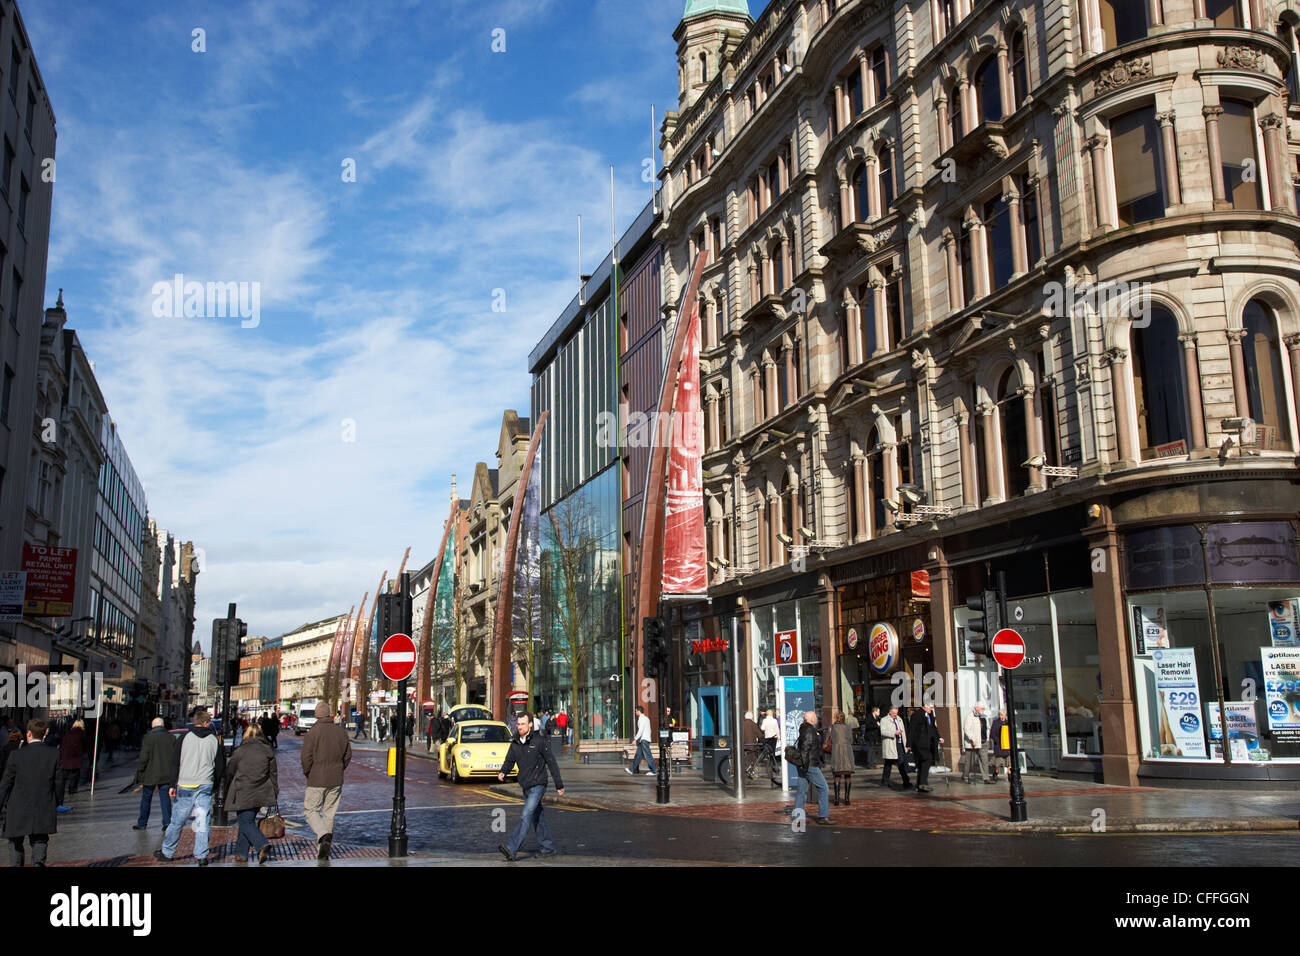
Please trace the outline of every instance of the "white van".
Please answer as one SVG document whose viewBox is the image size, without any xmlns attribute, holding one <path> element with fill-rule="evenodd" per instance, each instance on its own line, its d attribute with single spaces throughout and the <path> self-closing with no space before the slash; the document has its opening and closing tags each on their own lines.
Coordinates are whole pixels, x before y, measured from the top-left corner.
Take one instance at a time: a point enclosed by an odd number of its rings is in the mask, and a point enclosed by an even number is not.
<svg viewBox="0 0 1300 956">
<path fill-rule="evenodd" d="M 315 711 L 319 698 L 308 698 L 299 702 L 297 718 L 295 724 L 295 735 L 302 735 L 308 732 L 316 722 Z"/>
</svg>

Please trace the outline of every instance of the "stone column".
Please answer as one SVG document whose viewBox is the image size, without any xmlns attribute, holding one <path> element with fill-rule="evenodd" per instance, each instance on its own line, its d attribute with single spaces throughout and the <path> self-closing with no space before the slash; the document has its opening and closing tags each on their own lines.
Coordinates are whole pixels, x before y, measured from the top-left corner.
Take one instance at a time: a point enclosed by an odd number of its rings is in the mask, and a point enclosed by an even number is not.
<svg viewBox="0 0 1300 956">
<path fill-rule="evenodd" d="M 951 139 L 951 135 L 947 97 L 941 94 L 936 102 L 941 141 L 940 151 L 945 152 L 954 145 Z"/>
<path fill-rule="evenodd" d="M 710 518 L 709 521 L 712 543 L 712 558 L 715 560 L 723 554 L 722 545 L 722 523 L 721 519 L 715 518 Z"/>
<path fill-rule="evenodd" d="M 763 373 L 761 367 L 761 363 L 756 365 L 752 375 L 753 400 L 753 405 L 755 416 L 754 421 L 755 427 L 765 421 L 766 415 L 762 395 L 762 389 L 760 377 Z"/>
<path fill-rule="evenodd" d="M 945 258 L 947 265 L 947 273 L 950 311 L 955 312 L 960 311 L 965 306 L 955 237 L 950 230 L 945 229 L 942 240 L 945 250 Z"/>
<path fill-rule="evenodd" d="M 797 371 L 794 364 L 794 349 L 787 345 L 783 350 L 783 355 L 787 387 L 786 406 L 788 408 L 797 402 L 798 391 Z"/>
<path fill-rule="evenodd" d="M 1241 328 L 1231 328 L 1226 331 L 1230 352 L 1231 366 L 1236 412 L 1239 417 L 1249 417 L 1249 398 L 1247 389 L 1242 341 L 1246 331 Z"/>
<path fill-rule="evenodd" d="M 1101 680 L 1100 697 L 1100 715 L 1104 750 L 1102 760 L 1104 782 L 1111 785 L 1134 786 L 1138 784 L 1139 752 L 1137 714 L 1131 678 L 1130 647 L 1126 629 L 1127 619 L 1120 576 L 1121 566 L 1117 533 L 1111 521 L 1109 508 L 1103 504 L 1103 518 L 1088 536 L 1093 578 L 1093 594 Z"/>
<path fill-rule="evenodd" d="M 1119 467 L 1130 467 L 1140 461 L 1140 454 L 1134 443 L 1134 437 L 1131 432 L 1128 413 L 1130 406 L 1127 377 L 1125 366 L 1127 353 L 1125 349 L 1113 348 L 1106 353 L 1111 375 L 1112 404 L 1116 430 L 1117 450 L 1119 461 Z"/>
<path fill-rule="evenodd" d="M 1197 340 L 1195 332 L 1184 332 L 1178 336 L 1184 347 L 1184 372 L 1187 388 L 1191 429 L 1191 445 L 1193 450 L 1206 448 L 1206 442 L 1197 350 Z"/>
<path fill-rule="evenodd" d="M 927 564 L 925 568 L 929 576 L 931 595 L 928 629 L 931 640 L 934 670 L 941 674 L 955 674 L 959 670 L 953 626 L 952 610 L 956 605 L 956 596 L 952 578 L 943 550 L 942 539 L 934 539 L 927 544 L 932 557 L 937 563 Z M 960 760 L 962 739 L 960 729 L 962 718 L 957 701 L 945 701 L 945 706 L 936 706 L 936 716 L 941 735 L 945 741 L 943 752 L 947 761 Z M 948 766 L 955 767 L 957 763 L 949 761 Z"/>
<path fill-rule="evenodd" d="M 878 169 L 879 163 L 878 156 L 873 152 L 868 154 L 866 161 L 866 174 L 870 210 L 863 213 L 863 219 L 877 219 L 883 216 L 882 199 L 880 192 Z"/>
<path fill-rule="evenodd" d="M 1004 195 L 1003 199 L 1008 205 L 1012 242 L 1013 272 L 1013 279 L 1027 272 L 1030 266 L 1027 260 L 1027 247 L 1019 193 L 1013 189 Z"/>
<path fill-rule="evenodd" d="M 845 322 L 845 329 L 848 364 L 850 368 L 855 367 L 863 362 L 862 352 L 863 348 L 860 309 L 850 292 L 845 289 L 844 298 Z"/>
<path fill-rule="evenodd" d="M 964 75 L 959 75 L 954 86 L 954 95 L 960 98 L 961 112 L 962 121 L 960 130 L 956 132 L 963 136 L 973 128 L 972 124 L 978 122 L 972 115 L 969 99 L 965 93 L 969 84 Z"/>
<path fill-rule="evenodd" d="M 764 362 L 764 372 L 766 376 L 768 397 L 766 412 L 766 417 L 773 417 L 777 412 L 777 405 L 778 397 L 776 375 L 776 366 L 774 361 L 769 359 Z"/>
<path fill-rule="evenodd" d="M 1216 202 L 1227 202 L 1226 189 L 1223 173 L 1221 147 L 1219 129 L 1219 117 L 1223 112 L 1223 108 L 1217 105 L 1203 107 L 1202 111 L 1205 118 L 1207 134 L 1207 146 L 1209 157 L 1213 197 Z"/>
<path fill-rule="evenodd" d="M 850 190 L 848 180 L 841 176 L 838 181 L 840 202 L 840 230 L 848 227 L 854 220 Z"/>
<path fill-rule="evenodd" d="M 1161 0 L 1147 0 L 1148 14 L 1149 23 L 1153 26 L 1163 25 Z"/>
<path fill-rule="evenodd" d="M 999 481 L 997 466 L 999 455 L 995 452 L 1001 445 L 1000 438 L 995 427 L 994 416 L 994 406 L 990 403 L 981 403 L 976 410 L 981 415 L 984 434 L 985 466 L 985 489 L 984 507 L 1004 500 L 998 493 Z"/>
<path fill-rule="evenodd" d="M 1194 19 L 1201 20 L 1207 19 L 1207 15 L 1205 5 L 1205 0 L 1193 0 Z"/>
<path fill-rule="evenodd" d="M 978 217 L 972 214 L 965 222 L 970 238 L 972 268 L 974 272 L 972 285 L 974 298 L 977 300 L 990 294 L 989 264 L 988 251 L 983 223 Z"/>
<path fill-rule="evenodd" d="M 775 566 L 784 563 L 784 547 L 777 536 L 781 533 L 781 511 L 782 503 L 780 495 L 774 495 L 768 504 L 769 553 L 771 557 L 771 564 Z"/>
<path fill-rule="evenodd" d="M 844 130 L 847 124 L 845 115 L 844 102 L 844 85 L 842 81 L 836 83 L 834 87 L 835 114 L 836 124 L 836 134 Z"/>
<path fill-rule="evenodd" d="M 1000 92 L 1001 108 L 1003 117 L 1008 117 L 1015 112 L 1016 106 L 1013 97 L 1012 80 L 1009 66 L 1008 49 L 1005 42 L 999 42 L 996 53 L 998 62 L 998 71 L 1000 86 Z"/>
<path fill-rule="evenodd" d="M 878 277 L 871 281 L 870 285 L 872 291 L 876 346 L 873 355 L 880 355 L 889 351 L 891 347 L 888 334 L 888 320 L 885 296 L 885 281 Z"/>
<path fill-rule="evenodd" d="M 1114 229 L 1116 225 L 1112 210 L 1110 182 L 1107 173 L 1106 150 L 1108 137 L 1099 135 L 1089 138 L 1084 145 L 1092 152 L 1093 183 L 1097 225 L 1098 231 L 1108 231 Z"/>
<path fill-rule="evenodd" d="M 721 445 L 721 438 L 718 399 L 717 393 L 710 393 L 706 398 L 710 440 L 709 449 L 715 449 Z"/>
<path fill-rule="evenodd" d="M 871 78 L 867 54 L 863 51 L 858 55 L 859 81 L 861 85 L 864 112 L 875 106 L 877 102 Z"/>
<path fill-rule="evenodd" d="M 974 470 L 975 464 L 972 459 L 969 423 L 969 415 L 964 410 L 958 413 L 959 458 L 960 464 L 963 506 L 974 508 L 977 504 L 974 483 Z"/>
<path fill-rule="evenodd" d="M 885 497 L 897 500 L 898 471 L 897 466 L 897 447 L 896 443 L 883 444 L 879 464 L 883 470 L 882 481 Z M 896 529 L 895 513 L 886 507 L 884 511 L 885 531 L 892 531 Z"/>
<path fill-rule="evenodd" d="M 1020 388 L 1024 411 L 1028 453 L 1030 459 L 1042 453 L 1040 409 L 1036 400 L 1036 391 L 1032 386 Z M 1028 491 L 1031 493 L 1046 490 L 1041 468 L 1036 466 L 1027 468 L 1029 475 Z M 1019 462 L 1008 462 L 1009 467 L 1019 467 Z"/>
<path fill-rule="evenodd" d="M 1172 207 L 1181 203 L 1174 121 L 1176 116 L 1173 110 L 1156 114 L 1155 119 L 1160 123 L 1164 161 L 1164 172 L 1167 190 L 1167 206 Z M 1158 0 L 1153 0 L 1158 9 Z"/>
<path fill-rule="evenodd" d="M 858 454 L 853 456 L 854 486 L 855 490 L 852 505 L 855 509 L 857 532 L 853 539 L 855 543 L 867 540 L 869 536 L 867 517 L 866 501 L 869 494 L 869 487 L 865 456 Z"/>
<path fill-rule="evenodd" d="M 755 507 L 755 521 L 757 534 L 758 568 L 766 568 L 770 562 L 768 543 L 767 522 L 766 518 L 767 510 L 766 503 L 760 498 Z"/>
<path fill-rule="evenodd" d="M 1251 22 L 1251 29 L 1258 31 L 1265 30 L 1265 20 L 1261 0 L 1249 0 L 1248 6 Z"/>
<path fill-rule="evenodd" d="M 771 254 L 765 249 L 761 258 L 761 270 L 760 295 L 765 296 L 776 292 L 774 272 Z"/>
<path fill-rule="evenodd" d="M 1271 208 L 1296 213 L 1292 179 L 1287 165 L 1290 154 L 1286 146 L 1284 118 L 1275 112 L 1261 118 L 1259 122 L 1263 135 L 1267 166 L 1269 171 L 1270 199 Z"/>
</svg>

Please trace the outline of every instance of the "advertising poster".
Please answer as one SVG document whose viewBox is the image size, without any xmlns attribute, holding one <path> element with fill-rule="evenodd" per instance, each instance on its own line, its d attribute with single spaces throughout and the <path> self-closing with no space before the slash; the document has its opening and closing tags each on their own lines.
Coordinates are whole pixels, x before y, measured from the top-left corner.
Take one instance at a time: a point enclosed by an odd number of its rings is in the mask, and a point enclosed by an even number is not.
<svg viewBox="0 0 1300 956">
<path fill-rule="evenodd" d="M 1291 599 L 1268 603 L 1269 620 L 1272 643 L 1273 647 L 1300 647 L 1300 633 L 1297 629 L 1297 623 L 1300 618 L 1300 600 Z"/>
<path fill-rule="evenodd" d="M 774 650 L 776 662 L 780 665 L 796 664 L 799 662 L 797 632 L 793 630 L 775 632 L 774 637 L 775 645 Z"/>
<path fill-rule="evenodd" d="M 0 573 L 0 622 L 18 622 L 22 620 L 25 597 L 26 573 L 22 571 L 6 571 Z"/>
<path fill-rule="evenodd" d="M 1244 761 L 1252 759 L 1252 751 L 1257 751 L 1259 742 L 1255 702 L 1227 701 L 1224 706 L 1227 715 L 1228 735 L 1233 761 Z M 1206 704 L 1207 718 L 1213 755 L 1217 760 L 1223 756 L 1223 731 L 1217 700 Z"/>
<path fill-rule="evenodd" d="M 1137 654 L 1142 655 L 1148 654 L 1157 649 L 1162 649 L 1170 647 L 1168 630 L 1166 626 L 1164 608 L 1160 606 L 1134 606 L 1134 626 L 1137 639 Z"/>
<path fill-rule="evenodd" d="M 1273 737 L 1277 742 L 1300 743 L 1300 648 L 1273 647 L 1261 649 L 1263 669 L 1265 696 L 1269 727 Z"/>
<path fill-rule="evenodd" d="M 1159 701 L 1159 749 L 1161 757 L 1208 758 L 1204 738 L 1194 649 L 1165 649 L 1153 651 L 1157 694 Z"/>
<path fill-rule="evenodd" d="M 803 722 L 803 716 L 806 711 L 815 709 L 814 681 L 812 677 L 780 677 L 777 682 L 778 704 L 778 712 L 781 724 L 783 779 L 786 789 L 796 786 L 797 773 L 794 767 L 784 761 L 784 746 L 796 746 L 800 726 Z"/>
<path fill-rule="evenodd" d="M 664 547 L 662 589 L 665 594 L 704 594 L 707 590 L 707 578 L 702 474 L 703 432 L 699 385 L 700 318 L 697 299 L 686 317 L 688 323 L 684 352 L 678 374 L 673 412 L 674 435 L 669 451 L 666 481 Z"/>
</svg>

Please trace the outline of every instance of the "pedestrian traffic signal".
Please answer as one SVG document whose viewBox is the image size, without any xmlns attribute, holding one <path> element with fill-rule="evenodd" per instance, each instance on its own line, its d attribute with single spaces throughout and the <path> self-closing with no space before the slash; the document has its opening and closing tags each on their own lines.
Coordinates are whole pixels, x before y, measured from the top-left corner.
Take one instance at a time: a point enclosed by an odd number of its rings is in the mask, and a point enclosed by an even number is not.
<svg viewBox="0 0 1300 956">
<path fill-rule="evenodd" d="M 643 618 L 643 643 L 644 673 L 646 677 L 656 678 L 664 676 L 667 668 L 668 653 L 667 630 L 663 619 L 655 617 Z"/>
<path fill-rule="evenodd" d="M 992 656 L 992 637 L 1002 625 L 999 619 L 999 602 L 997 590 L 985 589 L 980 595 L 967 598 L 966 606 L 977 615 L 969 620 L 964 626 L 967 633 L 973 635 L 968 642 L 971 653 L 978 654 L 988 657 Z"/>
</svg>

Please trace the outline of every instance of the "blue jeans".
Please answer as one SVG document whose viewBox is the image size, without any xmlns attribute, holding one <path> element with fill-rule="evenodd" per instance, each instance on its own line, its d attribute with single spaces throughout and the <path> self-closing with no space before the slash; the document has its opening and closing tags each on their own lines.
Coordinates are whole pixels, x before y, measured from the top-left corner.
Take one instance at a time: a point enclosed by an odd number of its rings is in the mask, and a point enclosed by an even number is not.
<svg viewBox="0 0 1300 956">
<path fill-rule="evenodd" d="M 171 821 L 166 831 L 162 848 L 163 855 L 170 859 L 174 857 L 182 830 L 193 815 L 195 838 L 194 855 L 196 860 L 205 859 L 208 853 L 209 830 L 213 789 L 211 784 L 192 789 L 178 788 Z"/>
<path fill-rule="evenodd" d="M 799 775 L 794 806 L 796 812 L 804 809 L 809 790 L 809 781 L 816 787 L 818 795 L 818 818 L 825 818 L 829 816 L 828 793 L 827 783 L 820 767 L 813 766 L 808 768 L 804 773 Z"/>
<path fill-rule="evenodd" d="M 651 749 L 648 741 L 644 740 L 639 740 L 637 744 L 636 758 L 631 768 L 634 775 L 638 770 L 643 759 L 644 759 L 649 770 L 653 773 L 657 773 L 657 767 L 652 755 Z"/>
<path fill-rule="evenodd" d="M 259 812 L 258 808 L 237 811 L 238 835 L 235 851 L 235 856 L 252 857 L 270 842 L 257 826 L 256 819 Z"/>
<path fill-rule="evenodd" d="M 142 790 L 142 794 L 138 819 L 138 826 L 142 828 L 147 827 L 152 805 L 153 792 L 157 789 L 161 808 L 164 828 L 168 827 L 171 821 L 172 813 L 172 803 L 167 785 L 154 786 L 150 785 L 145 785 Z"/>
<path fill-rule="evenodd" d="M 541 850 L 548 852 L 555 851 L 550 827 L 544 816 L 542 800 L 546 788 L 544 784 L 527 788 L 524 792 L 525 798 L 523 812 L 520 822 L 507 839 L 506 845 L 512 855 L 516 855 L 531 825 L 535 830 Z"/>
</svg>

